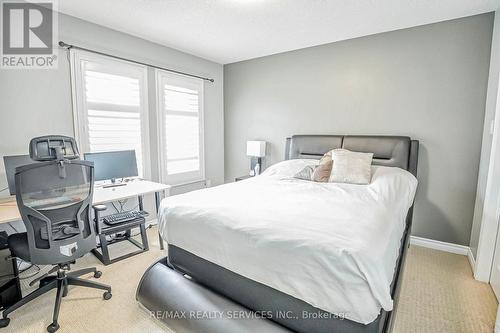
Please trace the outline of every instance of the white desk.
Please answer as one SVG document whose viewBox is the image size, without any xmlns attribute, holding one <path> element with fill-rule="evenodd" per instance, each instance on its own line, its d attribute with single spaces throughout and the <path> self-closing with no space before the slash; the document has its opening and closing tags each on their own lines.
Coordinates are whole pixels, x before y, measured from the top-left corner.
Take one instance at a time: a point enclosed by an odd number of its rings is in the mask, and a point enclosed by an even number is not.
<svg viewBox="0 0 500 333">
<path fill-rule="evenodd" d="M 136 180 L 134 181 L 127 182 L 125 186 L 110 187 L 106 188 L 96 185 L 94 188 L 93 201 L 93 205 L 102 204 L 119 200 L 146 195 L 146 194 L 168 192 L 172 186 L 159 183 L 143 180 Z"/>
<path fill-rule="evenodd" d="M 127 185 L 123 186 L 105 188 L 101 186 L 94 186 L 93 205 L 102 204 L 124 199 L 131 198 L 153 193 L 159 194 L 159 193 L 164 192 L 167 196 L 171 186 L 144 180 L 137 180 L 135 181 L 127 182 Z M 19 220 L 21 219 L 15 198 L 6 198 L 0 202 L 0 223 L 6 223 Z"/>
<path fill-rule="evenodd" d="M 94 188 L 93 201 L 93 205 L 102 204 L 135 197 L 138 197 L 142 210 L 142 196 L 154 193 L 157 213 L 159 208 L 160 200 L 160 193 L 164 193 L 166 197 L 169 193 L 171 186 L 169 185 L 143 180 L 132 180 L 134 181 L 127 182 L 125 186 L 109 187 L 105 188 L 97 185 Z M 21 217 L 16 203 L 15 199 L 0 202 L 0 223 L 6 223 L 14 221 L 21 220 Z M 160 236 L 160 246 L 163 250 L 163 241 Z"/>
<path fill-rule="evenodd" d="M 21 219 L 17 205 L 15 199 L 9 198 L 5 199 L 0 202 L 0 223 L 7 223 L 19 220 Z"/>
</svg>

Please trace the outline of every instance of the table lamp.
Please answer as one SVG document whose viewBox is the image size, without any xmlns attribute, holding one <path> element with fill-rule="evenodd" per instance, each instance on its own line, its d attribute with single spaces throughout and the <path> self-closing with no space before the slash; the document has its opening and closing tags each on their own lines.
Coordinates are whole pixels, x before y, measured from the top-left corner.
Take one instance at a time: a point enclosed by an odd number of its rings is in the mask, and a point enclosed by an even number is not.
<svg viewBox="0 0 500 333">
<path fill-rule="evenodd" d="M 252 157 L 251 161 L 250 170 L 250 176 L 259 175 L 261 170 L 261 163 L 262 159 L 266 154 L 266 141 L 247 141 L 247 156 Z"/>
</svg>

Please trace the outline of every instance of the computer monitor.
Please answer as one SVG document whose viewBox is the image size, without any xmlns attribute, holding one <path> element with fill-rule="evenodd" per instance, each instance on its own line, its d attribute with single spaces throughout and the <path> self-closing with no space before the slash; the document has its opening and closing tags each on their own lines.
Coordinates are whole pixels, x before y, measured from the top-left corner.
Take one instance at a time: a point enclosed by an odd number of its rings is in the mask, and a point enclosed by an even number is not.
<svg viewBox="0 0 500 333">
<path fill-rule="evenodd" d="M 16 195 L 15 178 L 15 173 L 16 167 L 31 164 L 38 162 L 32 160 L 29 155 L 13 155 L 11 156 L 5 156 L 3 157 L 6 174 L 8 185 L 10 195 Z"/>
<path fill-rule="evenodd" d="M 114 180 L 118 178 L 130 177 L 134 177 L 138 176 L 138 172 L 136 160 L 135 150 L 126 150 L 122 151 L 116 151 L 93 153 L 84 153 L 84 159 L 94 163 L 94 175 L 96 181 L 107 180 Z"/>
</svg>

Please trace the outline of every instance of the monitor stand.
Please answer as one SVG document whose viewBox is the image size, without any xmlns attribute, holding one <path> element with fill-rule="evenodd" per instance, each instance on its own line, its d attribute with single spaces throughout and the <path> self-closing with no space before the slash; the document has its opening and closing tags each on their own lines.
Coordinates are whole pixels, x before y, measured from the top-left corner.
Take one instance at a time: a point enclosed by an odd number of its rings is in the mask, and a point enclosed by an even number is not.
<svg viewBox="0 0 500 333">
<path fill-rule="evenodd" d="M 126 186 L 128 184 L 124 182 L 117 183 L 115 178 L 114 178 L 112 179 L 111 180 L 112 183 L 110 184 L 103 185 L 103 188 L 109 188 L 122 186 Z"/>
</svg>

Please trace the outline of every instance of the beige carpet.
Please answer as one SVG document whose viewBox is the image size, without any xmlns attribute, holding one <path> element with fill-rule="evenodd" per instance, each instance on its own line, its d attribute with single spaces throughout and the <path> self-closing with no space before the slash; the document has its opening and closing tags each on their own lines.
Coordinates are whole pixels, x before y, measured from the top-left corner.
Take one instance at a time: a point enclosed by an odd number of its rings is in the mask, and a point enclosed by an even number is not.
<svg viewBox="0 0 500 333">
<path fill-rule="evenodd" d="M 497 301 L 489 284 L 479 282 L 473 279 L 471 267 L 466 257 L 416 246 L 411 246 L 407 260 L 396 318 L 395 333 L 426 332 L 465 332 L 469 333 L 480 332 L 493 332 L 496 317 Z"/>
<path fill-rule="evenodd" d="M 491 288 L 487 285 L 474 280 L 466 257 L 412 246 L 409 253 L 395 326 L 395 333 L 455 332 L 493 332 L 497 304 Z M 63 299 L 59 321 L 62 328 L 57 332 L 120 332 L 166 332 L 167 328 L 149 317 L 148 313 L 136 303 L 135 294 L 138 282 L 146 268 L 158 258 L 167 254 L 158 247 L 156 229 L 149 229 L 150 251 L 106 267 L 99 264 L 98 260 L 91 255 L 82 258 L 74 268 L 96 266 L 103 271 L 103 275 L 98 281 L 112 285 L 113 289 L 113 298 L 108 301 L 102 301 L 102 292 L 79 287 L 71 288 L 68 296 Z M 1 333 L 16 332 L 45 332 L 46 327 L 51 321 L 55 293 L 51 292 L 11 314 L 11 325 Z"/>
</svg>

